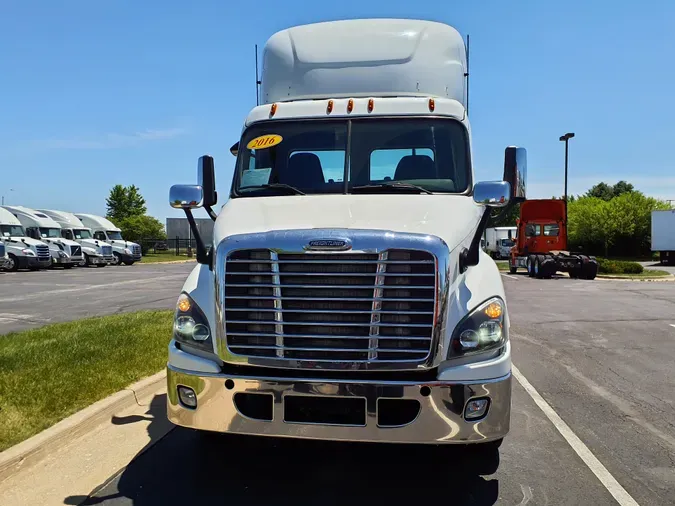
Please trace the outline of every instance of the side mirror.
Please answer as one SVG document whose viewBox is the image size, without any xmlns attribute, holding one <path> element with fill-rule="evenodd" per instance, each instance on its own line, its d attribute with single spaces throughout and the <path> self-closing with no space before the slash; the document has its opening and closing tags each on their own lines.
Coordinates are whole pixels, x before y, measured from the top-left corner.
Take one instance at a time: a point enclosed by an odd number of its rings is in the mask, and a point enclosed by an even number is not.
<svg viewBox="0 0 675 506">
<path fill-rule="evenodd" d="M 496 208 L 504 207 L 509 203 L 511 196 L 511 187 L 509 183 L 505 181 L 494 181 L 490 182 L 480 182 L 475 184 L 473 190 L 473 195 L 474 201 L 478 204 Z"/>
<path fill-rule="evenodd" d="M 526 200 L 527 153 L 526 149 L 521 147 L 510 146 L 505 149 L 504 168 L 503 181 L 510 183 L 511 189 L 511 200 L 515 202 L 521 202 Z"/>
<path fill-rule="evenodd" d="M 193 209 L 202 207 L 204 204 L 203 188 L 198 185 L 174 185 L 170 188 L 169 201 L 171 207 L 179 209 Z"/>
<path fill-rule="evenodd" d="M 199 157 L 198 164 L 198 186 L 201 187 L 203 196 L 201 206 L 210 207 L 217 203 L 217 194 L 215 184 L 215 174 L 214 161 L 213 157 L 206 155 Z"/>
<path fill-rule="evenodd" d="M 236 142 L 230 149 L 231 154 L 237 158 L 239 146 L 239 142 Z"/>
</svg>

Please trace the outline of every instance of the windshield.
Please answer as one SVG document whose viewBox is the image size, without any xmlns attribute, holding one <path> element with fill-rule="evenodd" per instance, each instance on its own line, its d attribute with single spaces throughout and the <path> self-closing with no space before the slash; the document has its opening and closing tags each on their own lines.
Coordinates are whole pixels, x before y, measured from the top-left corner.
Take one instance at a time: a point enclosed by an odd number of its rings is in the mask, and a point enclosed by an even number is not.
<svg viewBox="0 0 675 506">
<path fill-rule="evenodd" d="M 107 236 L 109 240 L 123 240 L 121 233 L 122 232 L 116 231 L 106 231 Z"/>
<path fill-rule="evenodd" d="M 14 236 L 23 237 L 26 235 L 24 230 L 22 226 L 18 225 L 0 225 L 0 231 L 3 237 L 7 237 Z"/>
<path fill-rule="evenodd" d="M 270 122 L 254 125 L 245 132 L 240 143 L 237 171 L 232 197 L 299 193 L 293 188 L 307 194 L 341 193 L 361 190 L 361 186 L 399 183 L 398 186 L 386 186 L 385 192 L 395 192 L 416 185 L 427 191 L 446 193 L 462 193 L 470 187 L 470 163 L 465 129 L 458 121 L 447 119 L 413 119 L 371 119 L 355 119 L 350 122 L 341 120 L 290 122 Z M 348 180 L 345 186 L 345 173 Z"/>
<path fill-rule="evenodd" d="M 73 234 L 74 232 L 75 239 L 81 240 L 82 239 L 91 239 L 92 237 L 91 231 L 88 229 L 73 229 Z"/>
<path fill-rule="evenodd" d="M 514 242 L 512 239 L 502 239 L 501 244 L 505 247 L 513 247 L 515 243 Z"/>
<path fill-rule="evenodd" d="M 38 230 L 40 230 L 40 236 L 43 238 L 61 238 L 61 230 L 56 228 L 46 228 L 42 227 Z"/>
</svg>

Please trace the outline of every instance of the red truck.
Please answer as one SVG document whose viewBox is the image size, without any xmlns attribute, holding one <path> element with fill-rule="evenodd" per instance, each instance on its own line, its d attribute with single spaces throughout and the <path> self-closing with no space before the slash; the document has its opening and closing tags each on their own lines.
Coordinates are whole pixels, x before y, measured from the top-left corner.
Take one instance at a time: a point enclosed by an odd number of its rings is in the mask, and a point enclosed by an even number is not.
<svg viewBox="0 0 675 506">
<path fill-rule="evenodd" d="M 531 277 L 544 278 L 549 278 L 557 272 L 568 272 L 570 277 L 591 280 L 596 277 L 598 270 L 597 261 L 594 257 L 579 253 L 570 253 L 567 249 L 567 226 L 564 200 L 550 199 L 526 200 L 521 204 L 520 217 L 517 223 L 517 239 L 516 244 L 511 250 L 509 270 L 511 274 L 516 273 L 518 268 L 525 268 Z"/>
</svg>

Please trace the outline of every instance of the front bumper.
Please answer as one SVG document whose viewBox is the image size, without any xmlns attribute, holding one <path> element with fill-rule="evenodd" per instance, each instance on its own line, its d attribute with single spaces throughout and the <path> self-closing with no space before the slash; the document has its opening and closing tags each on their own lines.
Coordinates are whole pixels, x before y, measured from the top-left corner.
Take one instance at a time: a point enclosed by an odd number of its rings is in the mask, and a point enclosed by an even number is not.
<svg viewBox="0 0 675 506">
<path fill-rule="evenodd" d="M 123 254 L 121 255 L 120 255 L 123 262 L 140 262 L 142 258 L 142 255 L 131 255 Z"/>
<path fill-rule="evenodd" d="M 322 380 L 302 378 L 258 378 L 199 372 L 186 371 L 169 365 L 167 369 L 168 405 L 168 419 L 176 425 L 218 432 L 331 440 L 412 443 L 478 443 L 496 440 L 504 437 L 510 429 L 511 373 L 499 378 L 480 381 L 462 382 L 435 381 L 426 383 L 358 380 Z M 299 397 L 329 400 L 341 398 L 363 399 L 364 422 L 360 424 L 297 423 L 287 421 L 288 411 L 286 400 L 290 396 L 294 397 L 293 403 L 297 406 Z M 381 426 L 381 411 L 385 405 L 382 401 L 406 399 L 420 405 L 416 416 L 405 424 Z M 271 420 L 267 421 L 243 415 L 234 399 L 239 394 L 266 394 L 271 408 Z M 468 401 L 477 397 L 490 399 L 488 413 L 479 421 L 467 421 L 464 417 L 464 410 Z M 178 398 L 177 386 L 190 387 L 196 392 L 197 409 L 185 407 Z"/>
<path fill-rule="evenodd" d="M 107 257 L 90 255 L 88 257 L 89 261 L 92 265 L 107 264 L 111 262 L 107 260 Z"/>
<path fill-rule="evenodd" d="M 26 256 L 22 257 L 16 257 L 17 262 L 19 268 L 49 268 L 52 264 L 51 257 L 47 259 L 43 260 L 39 259 L 36 257 L 29 257 Z"/>
<path fill-rule="evenodd" d="M 58 257 L 52 257 L 52 261 L 54 265 L 62 266 L 65 265 L 76 265 L 82 261 L 82 257 L 64 257 L 66 258 Z"/>
</svg>

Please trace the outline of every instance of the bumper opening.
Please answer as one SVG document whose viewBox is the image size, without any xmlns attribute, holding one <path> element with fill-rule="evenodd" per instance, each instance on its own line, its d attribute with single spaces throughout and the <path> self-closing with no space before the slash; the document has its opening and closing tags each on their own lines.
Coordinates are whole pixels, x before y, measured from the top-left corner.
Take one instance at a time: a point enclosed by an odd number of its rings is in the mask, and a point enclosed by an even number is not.
<svg viewBox="0 0 675 506">
<path fill-rule="evenodd" d="M 244 416 L 252 420 L 273 421 L 273 412 L 274 398 L 272 394 L 247 393 L 239 392 L 234 395 L 233 401 L 237 410 Z"/>
<path fill-rule="evenodd" d="M 419 401 L 414 399 L 387 399 L 379 398 L 377 404 L 377 425 L 380 427 L 401 427 L 412 423 L 418 416 L 420 412 L 421 406 Z"/>
<path fill-rule="evenodd" d="M 346 397 L 318 397 L 287 395 L 284 399 L 284 421 L 290 423 L 321 424 L 351 426 L 366 426 L 366 399 L 357 397 L 352 398 Z"/>
</svg>

